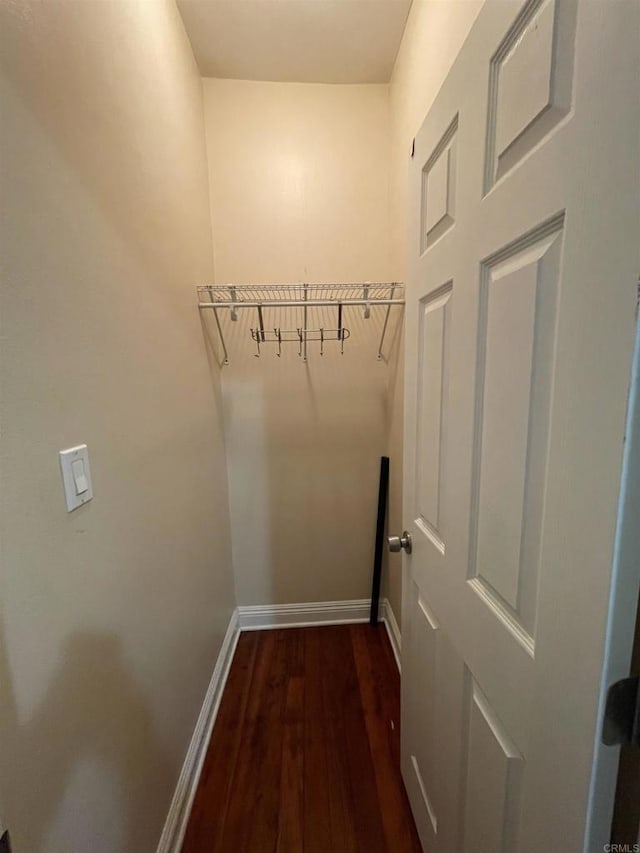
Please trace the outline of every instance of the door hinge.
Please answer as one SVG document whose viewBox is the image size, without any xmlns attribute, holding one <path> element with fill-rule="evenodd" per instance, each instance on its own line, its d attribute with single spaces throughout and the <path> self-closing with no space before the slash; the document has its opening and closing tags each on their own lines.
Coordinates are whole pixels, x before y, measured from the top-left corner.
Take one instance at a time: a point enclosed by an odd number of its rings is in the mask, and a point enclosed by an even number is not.
<svg viewBox="0 0 640 853">
<path fill-rule="evenodd" d="M 640 746 L 640 676 L 634 676 L 617 681 L 608 688 L 602 734 L 602 740 L 605 745 L 631 745 Z"/>
</svg>

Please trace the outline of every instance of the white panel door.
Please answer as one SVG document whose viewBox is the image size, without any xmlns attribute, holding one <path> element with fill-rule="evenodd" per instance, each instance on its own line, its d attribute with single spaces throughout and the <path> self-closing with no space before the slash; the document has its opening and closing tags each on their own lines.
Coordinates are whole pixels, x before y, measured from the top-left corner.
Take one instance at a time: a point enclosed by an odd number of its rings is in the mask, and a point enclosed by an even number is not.
<svg viewBox="0 0 640 853">
<path fill-rule="evenodd" d="M 589 804 L 610 590 L 627 398 L 633 351 L 640 229 L 639 2 L 529 0 L 525 3 L 487 1 L 416 139 L 411 168 L 410 258 L 407 290 L 404 517 L 414 550 L 404 561 L 402 770 L 425 851 L 446 853 L 548 853 L 602 849 L 608 828 L 601 823 L 589 830 Z"/>
</svg>

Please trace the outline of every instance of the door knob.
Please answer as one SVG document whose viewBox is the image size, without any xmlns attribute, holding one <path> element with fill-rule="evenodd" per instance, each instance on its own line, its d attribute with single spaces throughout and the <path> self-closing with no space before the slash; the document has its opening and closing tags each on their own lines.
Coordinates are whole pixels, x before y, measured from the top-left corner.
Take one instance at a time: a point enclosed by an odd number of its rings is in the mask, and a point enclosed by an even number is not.
<svg viewBox="0 0 640 853">
<path fill-rule="evenodd" d="M 410 533 L 405 530 L 401 536 L 389 536 L 387 540 L 389 549 L 392 552 L 398 552 L 403 549 L 407 554 L 411 554 L 412 550 L 412 542 Z"/>
</svg>

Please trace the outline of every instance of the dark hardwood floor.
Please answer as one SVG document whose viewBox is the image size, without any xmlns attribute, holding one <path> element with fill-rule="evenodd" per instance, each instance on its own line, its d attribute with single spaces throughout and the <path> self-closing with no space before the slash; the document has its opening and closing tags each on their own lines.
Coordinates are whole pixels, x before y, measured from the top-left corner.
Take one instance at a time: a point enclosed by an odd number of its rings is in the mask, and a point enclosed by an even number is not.
<svg viewBox="0 0 640 853">
<path fill-rule="evenodd" d="M 350 625 L 252 632 L 241 634 L 202 772 L 181 853 L 363 853 L 417 853 L 421 850 L 399 770 L 399 676 L 384 626 Z"/>
</svg>

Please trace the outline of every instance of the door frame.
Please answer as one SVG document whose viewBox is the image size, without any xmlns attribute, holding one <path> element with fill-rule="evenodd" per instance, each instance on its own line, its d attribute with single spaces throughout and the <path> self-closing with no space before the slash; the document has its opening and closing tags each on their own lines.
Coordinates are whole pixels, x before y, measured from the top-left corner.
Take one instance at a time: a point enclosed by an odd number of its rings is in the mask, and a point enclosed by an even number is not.
<svg viewBox="0 0 640 853">
<path fill-rule="evenodd" d="M 619 747 L 604 746 L 601 739 L 607 690 L 612 683 L 628 676 L 631 670 L 638 612 L 638 594 L 640 587 L 640 453 L 640 317 L 637 317 L 635 346 L 629 392 L 625 440 L 612 568 L 612 577 L 604 664 L 602 674 L 587 827 L 587 849 L 600 849 L 610 841 L 621 751 Z"/>
<path fill-rule="evenodd" d="M 640 749 L 636 746 L 626 745 L 621 747 L 611 834 L 611 842 L 621 844 L 632 844 L 640 841 Z M 636 620 L 635 637 L 630 676 L 640 676 L 640 596 Z"/>
</svg>

